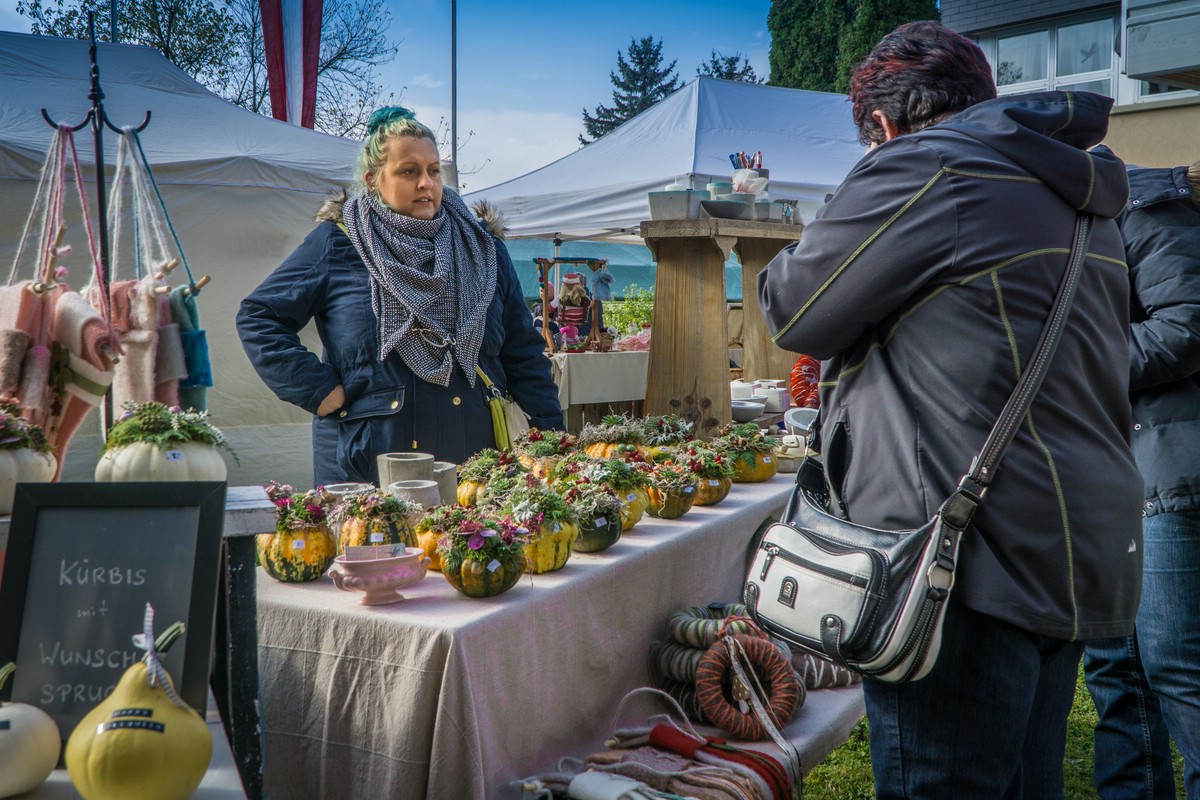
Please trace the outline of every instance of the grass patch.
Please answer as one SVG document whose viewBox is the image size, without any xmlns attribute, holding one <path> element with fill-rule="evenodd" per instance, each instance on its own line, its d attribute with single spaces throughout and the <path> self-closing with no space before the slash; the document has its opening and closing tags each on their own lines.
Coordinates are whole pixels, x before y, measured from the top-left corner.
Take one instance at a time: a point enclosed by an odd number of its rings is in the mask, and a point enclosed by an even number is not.
<svg viewBox="0 0 1200 800">
<path fill-rule="evenodd" d="M 848 740 L 809 773 L 804 782 L 804 797 L 808 800 L 870 800 L 875 797 L 869 749 L 869 727 L 865 718 L 855 726 Z M 1064 795 L 1067 800 L 1097 800 L 1098 796 L 1093 787 L 1092 772 L 1094 755 L 1093 730 L 1098 716 L 1085 686 L 1081 668 L 1073 706 L 1068 720 L 1067 739 L 1064 762 Z M 1177 800 L 1185 800 L 1182 758 L 1173 746 Z"/>
</svg>

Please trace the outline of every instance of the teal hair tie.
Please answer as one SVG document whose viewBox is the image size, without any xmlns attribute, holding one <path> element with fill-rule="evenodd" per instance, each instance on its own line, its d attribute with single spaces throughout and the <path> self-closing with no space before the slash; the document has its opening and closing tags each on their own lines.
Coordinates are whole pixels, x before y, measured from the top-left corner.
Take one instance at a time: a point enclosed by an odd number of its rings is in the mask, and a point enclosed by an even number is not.
<svg viewBox="0 0 1200 800">
<path fill-rule="evenodd" d="M 415 119 L 415 115 L 412 111 L 400 106 L 389 106 L 380 108 L 373 112 L 367 121 L 366 130 L 368 136 L 372 135 L 379 127 L 396 120 L 405 119 Z"/>
</svg>

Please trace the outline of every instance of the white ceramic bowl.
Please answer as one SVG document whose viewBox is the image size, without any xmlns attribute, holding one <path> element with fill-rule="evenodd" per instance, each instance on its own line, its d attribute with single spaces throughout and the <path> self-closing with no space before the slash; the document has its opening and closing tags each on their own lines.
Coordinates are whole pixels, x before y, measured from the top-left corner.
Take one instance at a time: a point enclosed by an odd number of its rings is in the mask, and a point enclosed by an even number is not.
<svg viewBox="0 0 1200 800">
<path fill-rule="evenodd" d="M 749 400 L 731 400 L 731 411 L 734 421 L 743 423 L 752 421 L 764 413 L 765 405 L 760 402 L 756 402 Z"/>
</svg>

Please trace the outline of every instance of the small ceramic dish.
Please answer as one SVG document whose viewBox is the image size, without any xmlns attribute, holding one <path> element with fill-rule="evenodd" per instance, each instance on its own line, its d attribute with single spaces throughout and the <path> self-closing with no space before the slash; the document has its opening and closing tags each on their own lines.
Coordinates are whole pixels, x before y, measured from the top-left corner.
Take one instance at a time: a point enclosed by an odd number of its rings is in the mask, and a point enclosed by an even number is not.
<svg viewBox="0 0 1200 800">
<path fill-rule="evenodd" d="M 754 211 L 752 205 L 738 200 L 702 200 L 700 204 L 703 214 L 711 218 L 748 220 L 752 219 Z"/>
<path fill-rule="evenodd" d="M 359 604 L 371 606 L 390 604 L 405 599 L 398 590 L 415 583 L 425 577 L 430 560 L 421 548 L 407 547 L 404 555 L 391 557 L 359 560 L 351 560 L 344 555 L 336 557 L 334 567 L 329 571 L 336 588 L 345 591 L 359 591 L 365 593 Z"/>
<path fill-rule="evenodd" d="M 754 402 L 750 400 L 731 400 L 731 411 L 734 421 L 741 423 L 750 422 L 763 414 L 765 406 L 762 402 Z"/>
</svg>

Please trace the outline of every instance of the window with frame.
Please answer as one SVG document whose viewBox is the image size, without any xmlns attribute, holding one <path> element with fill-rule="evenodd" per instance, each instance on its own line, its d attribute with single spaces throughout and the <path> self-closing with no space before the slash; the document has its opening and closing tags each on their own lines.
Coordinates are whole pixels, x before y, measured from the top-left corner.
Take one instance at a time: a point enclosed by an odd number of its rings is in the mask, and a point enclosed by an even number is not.
<svg viewBox="0 0 1200 800">
<path fill-rule="evenodd" d="M 979 42 L 992 65 L 998 93 L 1002 95 L 1054 90 L 1086 91 L 1113 97 L 1119 106 L 1177 97 L 1197 97 L 1200 93 L 1155 82 L 1132 80 L 1121 74 L 1121 62 L 1114 50 L 1117 16 L 1111 15 L 1068 18 L 1037 27 L 1023 26 L 980 38 Z"/>
</svg>

